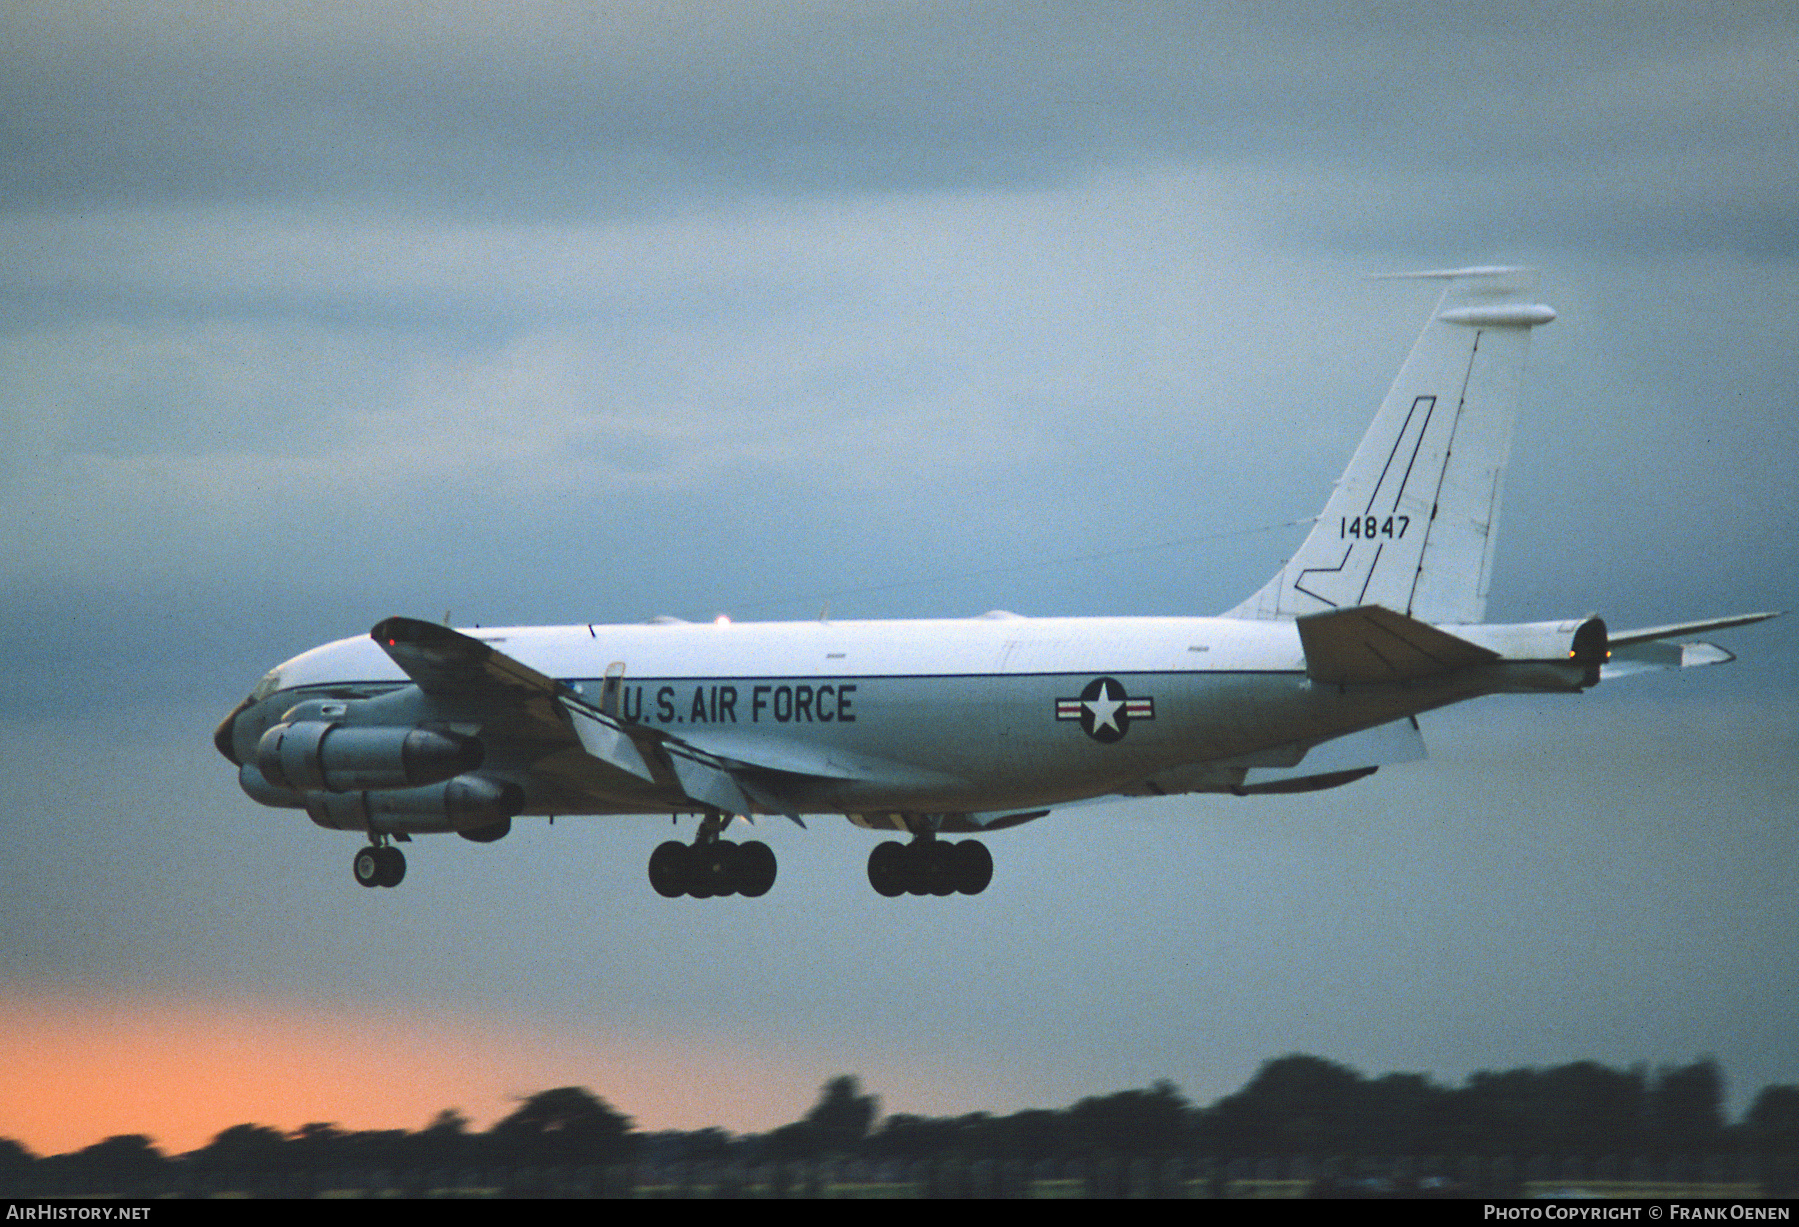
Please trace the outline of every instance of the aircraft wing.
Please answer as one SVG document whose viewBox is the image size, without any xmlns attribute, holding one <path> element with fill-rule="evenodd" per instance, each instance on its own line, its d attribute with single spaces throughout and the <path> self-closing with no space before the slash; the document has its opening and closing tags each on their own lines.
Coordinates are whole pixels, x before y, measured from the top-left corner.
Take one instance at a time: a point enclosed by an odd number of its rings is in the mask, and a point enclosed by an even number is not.
<svg viewBox="0 0 1799 1227">
<path fill-rule="evenodd" d="M 428 696 L 454 703 L 490 707 L 534 728 L 533 732 L 555 734 L 567 725 L 555 701 L 562 689 L 555 681 L 477 639 L 447 627 L 410 618 L 389 617 L 371 629 L 370 636 Z"/>
<path fill-rule="evenodd" d="M 789 748 L 777 765 L 738 762 L 658 730 L 617 719 L 588 703 L 566 685 L 543 674 L 485 642 L 454 629 L 416 619 L 391 617 L 374 626 L 370 635 L 427 695 L 491 710 L 514 731 L 546 744 L 537 768 L 605 793 L 609 781 L 639 789 L 644 783 L 665 794 L 670 804 L 745 814 L 760 812 L 792 814 L 797 808 L 779 776 L 843 778 L 853 773 L 819 771 L 815 761 Z"/>
<path fill-rule="evenodd" d="M 1609 635 L 1610 657 L 1601 668 L 1601 678 L 1610 679 L 1650 671 L 1696 667 L 1731 662 L 1736 656 L 1717 645 L 1701 641 L 1669 642 L 1689 635 L 1751 624 L 1779 616 L 1778 610 L 1616 632 Z"/>
</svg>

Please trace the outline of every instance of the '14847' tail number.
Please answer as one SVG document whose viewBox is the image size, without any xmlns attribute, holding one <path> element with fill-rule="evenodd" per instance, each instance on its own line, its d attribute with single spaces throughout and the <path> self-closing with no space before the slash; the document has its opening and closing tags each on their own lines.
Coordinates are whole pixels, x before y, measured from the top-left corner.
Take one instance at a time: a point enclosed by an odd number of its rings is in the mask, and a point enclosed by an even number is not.
<svg viewBox="0 0 1799 1227">
<path fill-rule="evenodd" d="M 1403 537 L 1409 524 L 1410 517 L 1402 515 L 1389 516 L 1383 519 L 1373 515 L 1357 517 L 1340 517 L 1340 538 L 1372 539 L 1377 538 L 1399 539 Z"/>
</svg>

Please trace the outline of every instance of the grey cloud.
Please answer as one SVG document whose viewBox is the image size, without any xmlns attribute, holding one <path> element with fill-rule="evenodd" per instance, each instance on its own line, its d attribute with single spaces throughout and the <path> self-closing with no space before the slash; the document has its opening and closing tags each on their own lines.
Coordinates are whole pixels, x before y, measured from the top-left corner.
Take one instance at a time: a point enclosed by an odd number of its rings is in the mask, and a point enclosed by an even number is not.
<svg viewBox="0 0 1799 1227">
<path fill-rule="evenodd" d="M 6 113 L 13 206 L 332 198 L 444 215 L 567 218 L 629 216 L 748 196 L 1041 188 L 1120 168 L 1161 164 L 1302 165 L 1323 178 L 1510 173 L 1500 195 L 1457 204 L 1477 212 L 1502 199 L 1554 221 L 1557 189 L 1566 182 L 1614 177 L 1680 215 L 1680 202 L 1663 199 L 1656 159 L 1705 146 L 1737 198 L 1786 197 L 1784 171 L 1796 151 L 1795 23 L 1773 11 L 1483 9 L 1465 15 L 1311 6 L 952 6 L 889 4 L 849 13 L 819 6 L 623 10 L 622 29 L 598 28 L 586 7 L 540 6 L 520 33 L 475 20 L 464 34 L 443 18 L 419 32 L 405 25 L 410 9 L 361 12 L 317 44 L 250 32 L 248 51 L 220 33 L 192 44 L 64 35 L 60 59 L 21 44 Z M 1404 217 L 1435 203 L 1426 191 L 1373 202 L 1373 218 Z M 1709 215 L 1714 230 L 1746 225 L 1751 243 L 1769 228 L 1726 211 Z M 1584 242 L 1618 241 L 1586 228 L 1577 208 L 1569 219 Z M 1334 205 L 1354 222 L 1359 203 L 1347 192 Z"/>
<path fill-rule="evenodd" d="M 269 19 L 232 5 L 9 11 L 0 55 L 0 515 L 0 741 L 23 768 L 3 818 L 15 840 L 4 965 L 47 978 L 265 988 L 311 957 L 317 981 L 457 1006 L 470 968 L 519 1009 L 633 1025 L 724 1015 L 747 1034 L 770 1024 L 714 940 L 642 940 L 680 925 L 642 885 L 647 823 L 539 826 L 490 851 L 421 846 L 412 915 L 511 915 L 535 891 L 576 945 L 453 930 L 370 946 L 344 842 L 243 800 L 206 740 L 212 722 L 274 661 L 397 612 L 491 624 L 635 620 L 654 614 L 832 617 L 1215 612 L 1270 573 L 1327 491 L 1434 299 L 1434 286 L 1360 281 L 1362 273 L 1458 262 L 1535 261 L 1562 319 L 1536 336 L 1497 556 L 1496 619 L 1601 613 L 1622 626 L 1793 604 L 1799 307 L 1783 232 L 1794 215 L 1793 18 L 1777 10 L 1474 8 L 1455 13 L 1292 6 L 698 4 L 637 6 L 597 35 L 574 5 L 309 6 Z M 1246 806 L 1190 800 L 1061 814 L 1010 841 L 989 927 L 1008 972 L 989 994 L 940 959 L 962 922 L 937 913 L 887 971 L 964 1026 L 970 1060 L 1026 1101 L 1055 1102 L 1167 1074 L 1197 1096 L 1231 1090 L 1269 1050 L 1264 1016 L 1323 1052 L 1376 1070 L 1720 1055 L 1740 1077 L 1792 1081 L 1790 1025 L 1747 1043 L 1742 1018 L 1787 1018 L 1792 959 L 1746 917 L 1781 902 L 1760 867 L 1783 865 L 1795 651 L 1783 622 L 1720 636 L 1744 664 L 1535 707 L 1474 708 L 1427 727 L 1438 762 L 1384 772 L 1353 791 Z M 866 840 L 792 831 L 761 933 L 820 957 L 756 950 L 793 994 L 836 1006 L 789 1030 L 803 1054 L 862 1050 L 842 1024 L 868 971 L 868 937 L 908 925 L 859 883 Z M 1084 1031 L 1016 1007 L 1045 983 L 1067 983 Z M 227 928 L 210 925 L 224 879 L 246 898 Z M 569 983 L 554 968 L 566 953 L 601 972 Z M 1054 1078 L 1017 1060 L 1019 1050 L 1054 1052 Z M 1722 697 L 1745 705 L 1713 728 L 1704 713 Z M 1354 1005 L 1321 1014 L 1320 983 Z M 71 829 L 106 854 L 70 857 Z"/>
</svg>

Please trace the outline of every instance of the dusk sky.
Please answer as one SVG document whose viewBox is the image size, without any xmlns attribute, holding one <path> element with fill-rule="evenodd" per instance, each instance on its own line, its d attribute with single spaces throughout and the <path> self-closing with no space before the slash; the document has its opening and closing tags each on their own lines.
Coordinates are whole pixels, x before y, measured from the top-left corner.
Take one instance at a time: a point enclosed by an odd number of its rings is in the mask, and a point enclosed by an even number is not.
<svg viewBox="0 0 1799 1227">
<path fill-rule="evenodd" d="M 1497 698 L 1421 718 L 1431 757 L 1311 797 L 1173 797 L 1076 808 L 993 838 L 995 883 L 977 898 L 883 900 L 863 877 L 872 836 L 835 819 L 763 823 L 781 878 L 765 899 L 662 900 L 644 878 L 665 819 L 523 820 L 497 845 L 420 836 L 399 890 L 361 890 L 349 873 L 358 838 L 249 801 L 209 740 L 219 719 L 273 663 L 396 614 L 486 624 L 874 616 L 1217 614 L 1256 589 L 1300 541 L 1423 323 L 1439 287 L 1366 275 L 1482 262 L 1535 265 L 1559 320 L 1534 334 L 1488 613 L 1497 622 L 1601 614 L 1616 629 L 1794 605 L 1799 553 L 1799 16 L 1783 5 L 1393 6 L 1034 3 L 320 3 L 10 5 L 0 16 L 0 723 L 0 1133 L 47 1154 L 133 1131 L 185 1151 L 235 1122 L 417 1128 L 448 1106 L 486 1126 L 534 1090 L 584 1084 L 645 1128 L 765 1129 L 799 1117 L 829 1075 L 856 1072 L 890 1112 L 1008 1112 L 1170 1079 L 1200 1104 L 1238 1088 L 1264 1059 L 1303 1050 L 1373 1073 L 1719 1060 L 1738 1111 L 1761 1085 L 1799 1082 L 1799 732 L 1794 618 L 1714 635 L 1739 663 L 1612 682 L 1582 696 Z"/>
</svg>

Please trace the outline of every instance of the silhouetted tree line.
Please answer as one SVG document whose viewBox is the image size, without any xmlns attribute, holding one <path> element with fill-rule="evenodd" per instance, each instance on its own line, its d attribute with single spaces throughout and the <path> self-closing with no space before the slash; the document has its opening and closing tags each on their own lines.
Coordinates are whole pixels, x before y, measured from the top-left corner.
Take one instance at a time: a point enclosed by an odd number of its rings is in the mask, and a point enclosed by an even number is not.
<svg viewBox="0 0 1799 1227">
<path fill-rule="evenodd" d="M 1441 1087 L 1424 1075 L 1397 1073 L 1372 1078 L 1316 1056 L 1292 1055 L 1266 1062 L 1244 1088 L 1200 1109 L 1168 1082 L 1079 1101 L 1064 1109 L 935 1118 L 908 1114 L 880 1115 L 878 1100 L 848 1074 L 830 1079 L 805 1117 L 764 1134 L 738 1136 L 717 1128 L 644 1134 L 592 1092 L 572 1086 L 539 1092 L 485 1132 L 475 1132 L 462 1114 L 446 1109 L 421 1130 L 347 1131 L 318 1122 L 288 1133 L 257 1124 L 234 1125 L 191 1154 L 166 1157 L 146 1135 L 115 1136 L 70 1154 L 37 1158 L 16 1142 L 0 1139 L 0 1188 L 25 1192 L 100 1184 L 118 1190 L 226 1187 L 234 1177 L 252 1173 L 265 1189 L 306 1173 L 585 1170 L 587 1191 L 625 1190 L 640 1166 L 792 1164 L 820 1160 L 1040 1163 L 1059 1160 L 1161 1160 L 1205 1156 L 1218 1160 L 1268 1156 L 1541 1155 L 1630 1156 L 1761 1155 L 1784 1187 L 1799 1150 L 1799 1086 L 1768 1086 L 1738 1124 L 1723 1120 L 1723 1077 L 1715 1063 L 1618 1071 L 1591 1062 L 1472 1075 L 1461 1087 Z"/>
</svg>

